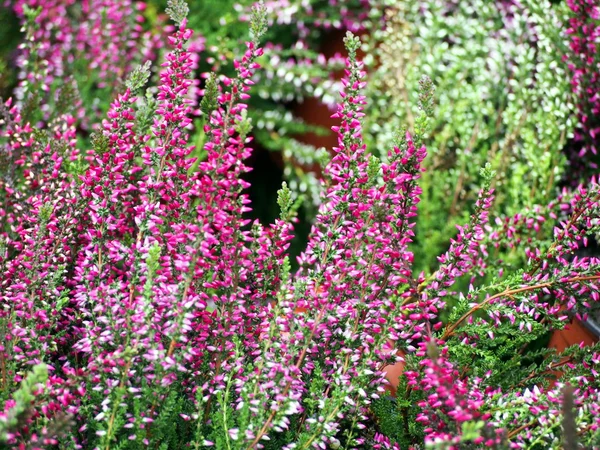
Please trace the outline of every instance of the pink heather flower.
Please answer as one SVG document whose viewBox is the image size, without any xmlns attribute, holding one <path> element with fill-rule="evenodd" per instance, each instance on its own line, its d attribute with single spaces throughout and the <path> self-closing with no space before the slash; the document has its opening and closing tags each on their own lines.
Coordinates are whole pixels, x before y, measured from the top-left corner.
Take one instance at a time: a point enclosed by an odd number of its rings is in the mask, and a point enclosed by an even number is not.
<svg viewBox="0 0 600 450">
<path fill-rule="evenodd" d="M 307 333 L 316 339 L 310 352 L 301 353 L 292 360 L 310 370 L 313 366 L 312 360 L 319 361 L 328 385 L 327 391 L 346 392 L 345 403 L 361 412 L 371 400 L 362 387 L 357 391 L 355 386 L 374 378 L 375 385 L 381 386 L 386 382 L 381 368 L 390 360 L 390 353 L 382 349 L 389 338 L 398 339 L 395 329 L 414 330 L 415 320 L 392 318 L 385 312 L 394 307 L 390 298 L 402 284 L 412 283 L 410 268 L 412 253 L 406 249 L 412 238 L 412 223 L 420 190 L 416 184 L 421 171 L 420 164 L 425 156 L 424 148 L 416 149 L 409 134 L 390 154 L 390 162 L 382 167 L 383 184 L 379 185 L 374 172 L 369 167 L 361 132 L 362 110 L 365 100 L 360 91 L 364 87 L 362 67 L 355 59 L 356 41 L 350 34 L 347 38 L 350 55 L 340 104 L 334 117 L 340 119 L 341 125 L 333 128 L 339 137 L 335 154 L 325 171 L 331 180 L 321 207 L 306 250 L 299 258 L 301 266 L 289 301 L 283 304 L 288 317 L 280 322 L 290 329 L 282 346 L 302 348 Z M 296 392 L 301 395 L 295 373 L 286 385 L 289 393 Z M 329 349 L 339 349 L 346 357 L 340 359 Z M 327 424 L 333 428 L 340 426 L 336 418 Z M 289 316 L 299 310 L 306 311 L 301 315 Z"/>
<path fill-rule="evenodd" d="M 379 433 L 376 433 L 373 439 L 374 440 L 373 449 L 376 450 L 400 450 L 400 446 L 396 443 L 392 444 L 386 436 Z"/>
<path fill-rule="evenodd" d="M 600 114 L 600 75 L 597 68 L 600 63 L 600 6 L 593 0 L 568 0 L 567 4 L 570 10 L 566 32 L 569 43 L 570 50 L 562 59 L 567 63 L 572 76 L 571 83 L 577 109 L 579 122 L 575 134 L 575 139 L 580 145 L 580 149 L 577 154 L 570 155 L 575 167 L 585 169 L 577 160 L 584 158 L 591 167 L 597 168 L 597 164 L 588 154 L 596 155 L 599 147 L 598 143 L 600 138 L 600 122 L 596 119 Z"/>
<path fill-rule="evenodd" d="M 178 311 L 178 280 L 169 278 L 173 273 L 168 264 L 178 248 L 177 240 L 190 234 L 178 235 L 178 230 L 190 232 L 176 225 L 183 203 L 176 202 L 193 161 L 187 157 L 192 149 L 187 144 L 187 127 L 190 123 L 190 101 L 186 98 L 192 61 L 184 45 L 191 35 L 184 22 L 171 39 L 173 51 L 167 55 L 158 96 L 157 118 L 153 130 L 154 136 L 137 136 L 135 132 L 135 99 L 128 90 L 114 102 L 103 125 L 104 153 L 89 155 L 90 167 L 83 177 L 81 196 L 86 198 L 90 223 L 81 252 L 75 278 L 75 298 L 86 323 L 75 349 L 89 355 L 88 370 L 103 372 L 117 364 L 124 367 L 121 377 L 131 377 L 138 370 L 131 368 L 145 360 L 152 362 L 145 375 L 149 381 L 153 379 L 157 359 L 164 360 L 163 370 L 181 370 L 162 345 L 155 345 L 156 336 L 176 334 L 181 327 L 187 328 L 188 314 L 182 310 L 182 323 L 172 323 L 172 315 Z M 154 274 L 155 289 L 146 284 L 149 274 L 148 259 L 159 258 L 154 248 L 157 244 L 164 246 L 163 267 Z M 149 166 L 148 175 L 140 176 L 144 168 L 134 165 L 134 154 L 141 149 L 143 165 Z M 171 374 L 163 374 L 161 382 L 167 385 L 175 380 Z M 116 386 L 99 378 L 96 383 L 103 382 L 108 393 Z M 122 328 L 129 331 L 126 339 L 117 331 Z M 125 237 L 133 241 L 131 248 L 123 244 Z M 140 268 L 144 276 L 137 283 Z M 139 265 L 138 258 L 146 262 Z"/>
<path fill-rule="evenodd" d="M 461 434 L 463 423 L 482 420 L 486 422 L 484 429 L 487 433 L 495 428 L 494 422 L 487 422 L 491 416 L 486 413 L 484 407 L 488 398 L 492 395 L 499 395 L 499 391 L 493 392 L 485 391 L 479 386 L 481 380 L 476 379 L 472 380 L 465 379 L 448 359 L 448 350 L 445 346 L 438 351 L 432 342 L 428 343 L 424 342 L 420 345 L 422 352 L 427 352 L 428 356 L 419 362 L 422 367 L 420 373 L 409 371 L 405 372 L 410 387 L 416 391 L 422 391 L 425 399 L 418 403 L 420 410 L 416 420 L 425 426 L 425 444 L 443 443 L 450 444 L 449 448 L 458 449 L 462 441 Z M 474 443 L 490 447 L 501 444 L 503 439 L 502 433 L 493 433 L 491 439 L 482 437 Z M 428 345 L 429 349 L 425 350 Z"/>
<path fill-rule="evenodd" d="M 161 45 L 160 39 L 150 31 L 144 31 L 142 26 L 144 19 L 139 12 L 144 8 L 145 2 L 129 0 L 7 0 L 21 21 L 26 26 L 25 6 L 34 11 L 40 9 L 35 21 L 28 31 L 31 42 L 22 45 L 18 63 L 21 69 L 19 86 L 15 93 L 19 101 L 24 101 L 27 93 L 39 90 L 48 94 L 55 80 L 60 80 L 76 69 L 72 67 L 76 60 L 87 61 L 87 76 L 96 80 L 95 88 L 101 89 L 107 87 L 116 88 L 137 63 L 156 59 L 156 51 Z M 88 127 L 85 109 L 80 105 L 76 105 L 77 111 L 76 118 Z M 80 8 L 80 16 L 73 16 L 75 5 Z"/>
<path fill-rule="evenodd" d="M 78 50 L 86 55 L 89 62 L 90 69 L 98 71 L 100 89 L 107 84 L 113 84 L 115 80 L 122 78 L 133 69 L 132 64 L 137 56 L 138 46 L 142 38 L 143 30 L 142 25 L 144 18 L 138 12 L 140 2 L 129 0 L 102 0 L 98 1 L 82 1 L 82 12 L 86 20 L 80 24 L 76 37 L 76 43 Z"/>
<path fill-rule="evenodd" d="M 429 297 L 443 297 L 448 294 L 447 289 L 451 287 L 459 277 L 472 272 L 477 267 L 481 273 L 486 266 L 482 254 L 485 250 L 485 246 L 480 243 L 485 237 L 484 227 L 488 221 L 488 214 L 493 201 L 493 190 L 488 186 L 479 192 L 478 200 L 475 205 L 475 212 L 471 217 L 470 223 L 465 226 L 458 226 L 459 233 L 456 238 L 451 240 L 450 249 L 437 259 L 441 264 L 434 275 L 434 279 L 424 290 Z"/>
</svg>

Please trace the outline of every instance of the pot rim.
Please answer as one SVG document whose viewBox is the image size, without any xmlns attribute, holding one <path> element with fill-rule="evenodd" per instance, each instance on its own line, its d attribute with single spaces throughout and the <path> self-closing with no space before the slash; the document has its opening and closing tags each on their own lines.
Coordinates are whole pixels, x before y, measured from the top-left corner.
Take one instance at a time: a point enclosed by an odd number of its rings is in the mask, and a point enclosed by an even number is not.
<svg viewBox="0 0 600 450">
<path fill-rule="evenodd" d="M 583 321 L 584 326 L 592 333 L 597 337 L 600 337 L 600 323 L 599 323 L 594 320 L 590 318 L 587 319 L 589 320 Z"/>
</svg>

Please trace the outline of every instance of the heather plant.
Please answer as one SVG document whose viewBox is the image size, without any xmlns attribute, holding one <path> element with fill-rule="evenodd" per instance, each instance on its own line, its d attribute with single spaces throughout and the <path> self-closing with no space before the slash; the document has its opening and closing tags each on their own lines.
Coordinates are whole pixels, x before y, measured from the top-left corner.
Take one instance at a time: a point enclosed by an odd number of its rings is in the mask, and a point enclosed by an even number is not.
<svg viewBox="0 0 600 450">
<path fill-rule="evenodd" d="M 564 60 L 568 63 L 569 71 L 572 77 L 571 82 L 578 114 L 573 146 L 570 150 L 569 155 L 574 174 L 571 178 L 577 182 L 577 178 L 589 174 L 590 168 L 593 173 L 597 168 L 598 136 L 600 132 L 600 125 L 598 121 L 600 110 L 599 76 L 597 70 L 587 70 L 591 67 L 598 67 L 600 63 L 599 51 L 600 43 L 600 8 L 596 1 L 588 1 L 570 0 L 566 2 L 568 6 L 568 27 L 566 31 L 569 36 L 569 52 L 564 56 Z"/>
<path fill-rule="evenodd" d="M 308 221 L 313 222 L 320 201 L 321 189 L 316 172 L 328 163 L 329 153 L 323 148 L 316 148 L 301 139 L 308 133 L 323 134 L 329 131 L 314 123 L 305 122 L 295 114 L 290 106 L 301 104 L 308 98 L 314 98 L 333 109 L 341 85 L 336 74 L 343 69 L 344 60 L 340 54 L 326 55 L 322 52 L 323 42 L 328 40 L 331 33 L 340 30 L 363 32 L 379 25 L 381 0 L 320 1 L 310 0 L 275 0 L 265 2 L 268 28 L 264 38 L 264 54 L 261 58 L 262 70 L 256 76 L 256 94 L 250 101 L 249 116 L 253 123 L 253 134 L 256 144 L 271 152 L 278 152 L 283 177 L 297 196 L 302 198 L 302 209 Z M 230 62 L 232 55 L 238 54 L 246 35 L 246 27 L 253 0 L 219 2 L 218 7 L 212 2 L 190 2 L 190 24 L 206 38 L 202 59 L 206 62 L 200 66 L 205 78 L 209 72 L 229 74 L 232 69 Z M 260 215 L 262 221 L 275 219 L 277 212 L 274 207 L 269 213 Z"/>
<path fill-rule="evenodd" d="M 25 46 L 18 54 L 19 88 L 16 92 L 16 100 L 29 102 L 32 110 L 51 104 L 64 77 L 71 77 L 80 101 L 76 115 L 79 140 L 88 141 L 96 123 L 89 123 L 87 118 L 106 114 L 110 105 L 111 93 L 122 86 L 126 74 L 142 61 L 151 63 L 151 85 L 155 85 L 162 53 L 162 43 L 168 31 L 162 12 L 168 3 L 160 0 L 138 1 L 87 0 L 82 2 L 70 0 L 46 2 L 35 0 L 6 0 L 7 12 L 12 10 L 28 34 Z M 307 97 L 315 97 L 333 107 L 339 84 L 333 75 L 343 67 L 343 58 L 338 54 L 327 57 L 320 52 L 320 43 L 330 30 L 348 29 L 359 32 L 369 26 L 369 12 L 376 9 L 377 1 L 354 0 L 349 2 L 291 1 L 266 2 L 268 27 L 262 59 L 263 71 L 256 75 L 257 93 L 251 100 L 250 118 L 254 125 L 253 132 L 256 142 L 267 150 L 281 152 L 283 176 L 298 195 L 305 199 L 303 206 L 308 217 L 312 219 L 320 197 L 319 184 L 314 172 L 316 167 L 326 164 L 327 152 L 301 142 L 298 138 L 309 131 L 319 134 L 328 131 L 316 125 L 305 123 L 293 114 L 288 105 L 302 101 Z M 191 2 L 190 24 L 197 32 L 189 50 L 198 60 L 193 81 L 200 87 L 205 87 L 212 73 L 231 76 L 236 72 L 230 62 L 242 52 L 252 1 L 223 1 L 214 2 Z M 192 140 L 200 150 L 206 139 L 203 128 L 205 117 L 194 107 Z M 276 215 L 269 209 L 260 215 L 263 222 L 274 219 Z M 0 59 L 0 65 L 9 68 L 12 57 Z M 188 94 L 192 99 L 199 100 L 198 92 L 193 88 Z M 24 67 L 29 62 L 37 67 L 33 69 Z M 38 80 L 23 80 L 25 74 Z M 47 97 L 40 102 L 40 93 Z"/>
<path fill-rule="evenodd" d="M 265 5 L 254 6 L 245 53 L 232 61 L 233 75 L 210 75 L 200 101 L 189 95 L 194 88 L 193 32 L 187 23 L 188 7 L 183 0 L 169 0 L 167 7 L 173 26 L 153 96 L 147 63 L 134 68 L 120 86 L 88 146 L 78 140 L 70 100 L 48 104 L 47 118 L 33 125 L 23 113 L 28 104 L 8 99 L 1 103 L 0 278 L 0 442 L 7 448 L 193 448 L 246 449 L 370 448 L 374 449 L 427 448 L 595 448 L 600 446 L 600 394 L 596 366 L 600 359 L 600 345 L 572 347 L 560 355 L 534 346 L 546 333 L 566 327 L 573 316 L 582 319 L 597 306 L 600 258 L 577 255 L 600 229 L 600 189 L 595 179 L 507 215 L 492 214 L 500 185 L 492 162 L 479 168 L 477 198 L 432 271 L 421 273 L 413 250 L 427 158 L 440 94 L 430 77 L 420 77 L 417 112 L 408 132 L 400 128 L 387 149 L 367 147 L 362 128 L 369 110 L 364 66 L 357 55 L 362 42 L 350 32 L 345 39 L 347 55 L 339 102 L 334 113 L 338 143 L 323 173 L 321 202 L 306 247 L 293 271 L 288 253 L 298 206 L 297 195 L 285 183 L 278 194 L 279 217 L 267 225 L 246 218 L 251 205 L 244 176 L 253 138 L 250 102 L 268 27 Z M 202 154 L 194 148 L 193 121 L 198 107 L 204 116 Z M 405 365 L 400 380 L 387 380 L 385 368 L 394 362 Z M 516 253 L 523 263 L 515 265 L 508 255 Z"/>
</svg>

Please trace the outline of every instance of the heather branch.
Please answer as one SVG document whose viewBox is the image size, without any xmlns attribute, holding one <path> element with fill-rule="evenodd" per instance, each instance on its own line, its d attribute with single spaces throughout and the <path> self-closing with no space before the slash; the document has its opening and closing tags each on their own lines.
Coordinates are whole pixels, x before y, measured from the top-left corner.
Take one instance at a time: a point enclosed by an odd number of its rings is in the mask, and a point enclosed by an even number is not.
<svg viewBox="0 0 600 450">
<path fill-rule="evenodd" d="M 323 317 L 325 307 L 322 307 L 312 327 L 309 335 L 294 366 L 296 370 L 300 369 L 306 355 L 309 346 L 313 339 L 318 326 L 320 323 Z M 274 409 L 271 413 L 254 439 L 247 448 L 247 450 L 253 449 L 257 445 L 264 435 L 268 432 L 273 421 L 277 413 L 277 409 Z M 291 386 L 291 382 L 288 382 L 285 386 L 282 392 L 283 397 L 286 396 Z M 280 406 L 281 402 L 280 400 L 277 405 Z"/>
<path fill-rule="evenodd" d="M 553 253 L 559 245 L 564 245 L 566 239 L 572 231 L 572 229 L 585 212 L 588 212 L 590 208 L 590 203 L 595 204 L 600 201 L 600 192 L 590 199 L 586 195 L 581 199 L 579 207 L 574 211 L 566 225 L 562 229 L 555 238 L 554 241 L 545 254 L 549 257 L 554 256 Z M 528 273 L 531 277 L 543 266 L 544 259 L 540 257 L 540 259 Z"/>
<path fill-rule="evenodd" d="M 175 23 L 179 26 L 187 17 L 189 12 L 189 8 L 185 0 L 168 0 L 167 5 L 166 12 Z"/>
<path fill-rule="evenodd" d="M 533 372 L 517 384 L 520 386 L 526 386 L 528 381 L 547 373 L 552 373 L 556 369 L 573 362 L 572 358 L 567 358 L 558 362 L 550 364 L 543 372 Z"/>
<path fill-rule="evenodd" d="M 455 334 L 455 331 L 460 325 L 463 322 L 475 313 L 498 298 L 509 297 L 516 294 L 553 287 L 554 285 L 559 283 L 564 284 L 569 284 L 583 281 L 600 280 L 600 275 L 592 275 L 590 276 L 580 276 L 569 278 L 565 280 L 557 280 L 549 282 L 541 283 L 529 286 L 525 286 L 520 288 L 508 289 L 502 292 L 490 296 L 480 303 L 474 306 L 454 323 L 446 327 L 445 331 L 441 338 L 444 341 Z"/>
<path fill-rule="evenodd" d="M 536 419 L 529 422 L 515 429 L 510 431 L 507 436 L 507 438 L 509 441 L 518 435 L 523 431 L 528 429 L 534 426 L 540 422 Z"/>
</svg>

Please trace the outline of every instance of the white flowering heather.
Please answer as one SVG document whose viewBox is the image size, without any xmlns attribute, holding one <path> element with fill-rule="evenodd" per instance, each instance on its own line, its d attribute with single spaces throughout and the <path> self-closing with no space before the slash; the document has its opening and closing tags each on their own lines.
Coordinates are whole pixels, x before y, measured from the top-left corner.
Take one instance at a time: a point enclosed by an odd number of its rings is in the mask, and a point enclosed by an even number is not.
<svg viewBox="0 0 600 450">
<path fill-rule="evenodd" d="M 573 133 L 577 119 L 571 91 L 569 69 L 562 59 L 569 53 L 567 15 L 564 6 L 547 1 L 428 0 L 412 1 L 390 0 L 385 11 L 386 19 L 381 29 L 373 33 L 370 53 L 374 54 L 367 95 L 372 98 L 365 125 L 367 140 L 373 152 L 384 152 L 400 127 L 413 128 L 418 116 L 416 112 L 418 83 L 423 75 L 430 77 L 437 86 L 436 110 L 432 118 L 428 148 L 430 157 L 423 163 L 427 169 L 420 184 L 423 190 L 421 210 L 416 227 L 418 231 L 414 249 L 419 269 L 434 271 L 438 254 L 445 251 L 457 225 L 466 221 L 473 210 L 479 187 L 484 181 L 478 169 L 488 163 L 496 173 L 491 186 L 497 189 L 493 209 L 498 214 L 515 214 L 523 208 L 550 202 L 563 176 L 580 182 L 578 170 L 565 171 L 566 159 L 563 150 Z"/>
</svg>

